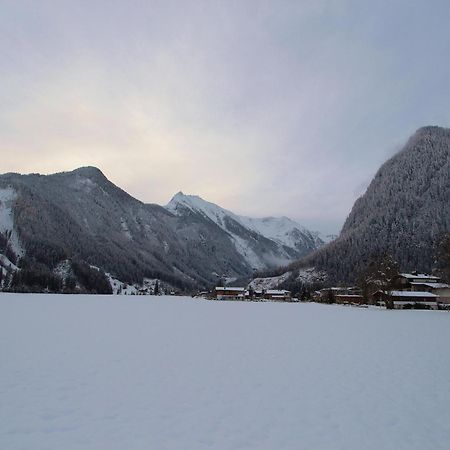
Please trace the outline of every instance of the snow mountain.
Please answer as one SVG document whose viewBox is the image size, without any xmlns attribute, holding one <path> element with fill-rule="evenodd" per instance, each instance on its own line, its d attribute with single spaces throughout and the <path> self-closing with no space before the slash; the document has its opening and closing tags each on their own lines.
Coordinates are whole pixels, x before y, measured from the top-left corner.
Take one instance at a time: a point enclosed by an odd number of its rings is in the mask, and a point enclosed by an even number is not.
<svg viewBox="0 0 450 450">
<path fill-rule="evenodd" d="M 100 170 L 94 167 L 83 167 L 73 171 L 49 175 L 8 173 L 0 176 L 0 285 L 7 283 L 17 289 L 62 291 L 78 289 L 87 292 L 107 292 L 115 287 L 108 280 L 114 279 L 121 283 L 142 284 L 144 280 L 158 279 L 180 289 L 205 288 L 217 283 L 219 279 L 248 277 L 255 268 L 270 268 L 296 259 L 314 249 L 321 243 L 314 233 L 308 233 L 299 226 L 290 225 L 289 219 L 255 219 L 241 218 L 217 206 L 189 196 L 176 195 L 167 207 L 141 202 L 110 182 Z"/>
<path fill-rule="evenodd" d="M 179 217 L 197 216 L 213 223 L 226 233 L 236 250 L 252 269 L 260 269 L 287 264 L 294 258 L 303 256 L 322 246 L 323 242 L 317 232 L 311 232 L 296 222 L 286 217 L 276 217 L 252 218 L 238 215 L 215 204 L 204 200 L 199 196 L 183 194 L 179 191 L 166 206 L 167 210 Z"/>
<path fill-rule="evenodd" d="M 382 165 L 364 194 L 355 203 L 337 239 L 292 266 L 295 267 L 313 267 L 328 274 L 330 282 L 355 282 L 359 274 L 366 269 L 370 261 L 386 253 L 391 255 L 405 272 L 416 270 L 427 273 L 435 269 L 439 245 L 444 236 L 450 232 L 450 129 L 434 126 L 422 127 L 408 140 L 403 149 Z"/>
</svg>

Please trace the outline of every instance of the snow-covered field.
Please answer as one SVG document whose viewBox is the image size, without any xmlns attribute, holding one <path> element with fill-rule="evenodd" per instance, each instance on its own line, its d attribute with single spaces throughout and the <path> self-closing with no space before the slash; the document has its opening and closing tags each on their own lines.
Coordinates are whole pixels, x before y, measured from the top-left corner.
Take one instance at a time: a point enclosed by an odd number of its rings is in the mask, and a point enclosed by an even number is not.
<svg viewBox="0 0 450 450">
<path fill-rule="evenodd" d="M 448 449 L 450 442 L 450 313 L 418 311 L 392 311 L 309 304 L 216 302 L 183 298 L 157 297 L 28 295 L 0 294 L 0 448 L 5 450 L 30 449 L 148 450 L 256 449 L 429 450 Z"/>
</svg>

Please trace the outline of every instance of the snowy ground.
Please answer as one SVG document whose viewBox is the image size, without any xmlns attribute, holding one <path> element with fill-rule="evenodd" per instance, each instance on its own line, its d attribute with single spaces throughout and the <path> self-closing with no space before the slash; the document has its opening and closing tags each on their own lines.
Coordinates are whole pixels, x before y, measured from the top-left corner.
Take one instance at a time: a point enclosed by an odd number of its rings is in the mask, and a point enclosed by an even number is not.
<svg viewBox="0 0 450 450">
<path fill-rule="evenodd" d="M 419 311 L 392 311 L 309 304 L 217 302 L 168 297 L 60 296 L 0 294 L 0 448 L 9 450 L 24 449 L 154 450 L 255 449 L 429 450 L 448 449 L 450 444 L 450 313 Z"/>
</svg>

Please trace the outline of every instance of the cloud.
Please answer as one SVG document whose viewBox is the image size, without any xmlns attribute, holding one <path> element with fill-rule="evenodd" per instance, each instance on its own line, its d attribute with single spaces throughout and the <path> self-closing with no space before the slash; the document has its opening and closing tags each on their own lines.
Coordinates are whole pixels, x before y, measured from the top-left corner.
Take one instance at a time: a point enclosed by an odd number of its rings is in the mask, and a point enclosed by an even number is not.
<svg viewBox="0 0 450 450">
<path fill-rule="evenodd" d="M 1 171 L 36 172 L 48 173 L 84 165 L 97 165 L 115 182 L 143 201 L 165 203 L 178 190 L 201 195 L 239 213 L 258 215 L 286 215 L 333 232 L 339 228 L 360 191 L 393 148 L 398 148 L 416 128 L 431 122 L 445 126 L 450 122 L 448 80 L 450 65 L 448 61 L 449 32 L 445 22 L 450 6 L 445 2 L 366 2 L 325 0 L 314 2 L 208 2 L 197 1 L 109 2 L 5 2 L 0 23 L 0 39 L 2 83 L 0 87 L 0 143 Z"/>
</svg>

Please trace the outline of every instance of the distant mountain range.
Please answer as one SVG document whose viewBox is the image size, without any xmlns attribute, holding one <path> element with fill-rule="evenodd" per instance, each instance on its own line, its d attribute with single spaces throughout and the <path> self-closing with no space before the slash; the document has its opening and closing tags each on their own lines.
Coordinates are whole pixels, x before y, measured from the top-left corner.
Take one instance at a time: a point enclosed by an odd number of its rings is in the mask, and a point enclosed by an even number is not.
<svg viewBox="0 0 450 450">
<path fill-rule="evenodd" d="M 425 127 L 418 130 L 401 150 L 380 168 L 364 195 L 356 201 L 338 237 L 327 245 L 319 234 L 308 230 L 287 217 L 255 219 L 238 215 L 195 196 L 177 193 L 165 207 L 140 202 L 109 181 L 98 168 L 86 167 L 69 172 L 45 176 L 36 174 L 24 175 L 9 173 L 0 176 L 0 283 L 29 289 L 72 290 L 107 292 L 110 283 L 122 290 L 123 282 L 155 286 L 156 278 L 181 289 L 205 288 L 217 283 L 248 277 L 256 270 L 272 276 L 270 280 L 258 279 L 254 285 L 275 287 L 281 283 L 303 282 L 353 283 L 373 259 L 389 253 L 404 270 L 431 271 L 436 265 L 437 248 L 442 237 L 450 231 L 450 130 L 438 127 Z M 288 268 L 271 270 L 282 265 Z"/>
<path fill-rule="evenodd" d="M 319 248 L 324 243 L 317 233 L 308 230 L 286 217 L 257 219 L 240 216 L 194 196 L 177 193 L 166 207 L 141 202 L 110 182 L 98 168 L 84 167 L 73 171 L 48 175 L 31 174 L 25 175 L 11 173 L 0 175 L 0 257 L 1 275 L 5 278 L 8 269 L 14 273 L 20 265 L 22 277 L 16 276 L 16 282 L 27 285 L 35 283 L 37 288 L 49 282 L 64 287 L 64 280 L 59 283 L 54 277 L 71 277 L 71 284 L 83 290 L 83 284 L 70 265 L 73 260 L 80 266 L 101 272 L 127 283 L 142 283 L 144 278 L 159 279 L 178 287 L 189 289 L 209 286 L 224 278 L 230 279 L 248 276 L 256 269 L 270 268 L 289 263 Z"/>
<path fill-rule="evenodd" d="M 179 191 L 165 208 L 178 217 L 185 218 L 195 215 L 200 215 L 203 220 L 210 221 L 215 224 L 228 235 L 237 251 L 248 265 L 254 269 L 260 269 L 270 267 L 279 266 L 293 259 L 310 253 L 324 244 L 318 233 L 309 231 L 294 221 L 286 217 L 269 217 L 257 219 L 237 215 L 212 203 L 206 201 L 197 196 L 186 195 Z"/>
</svg>

